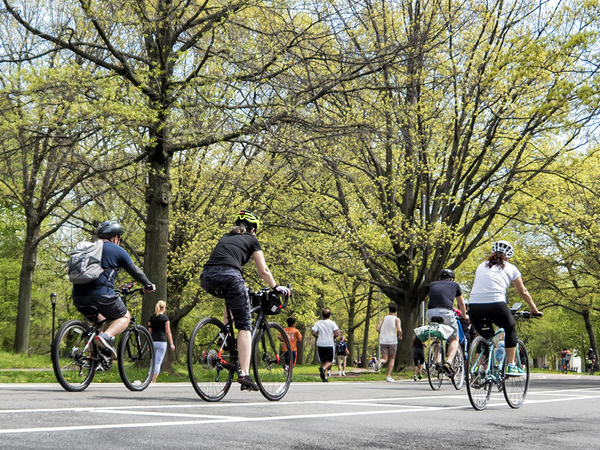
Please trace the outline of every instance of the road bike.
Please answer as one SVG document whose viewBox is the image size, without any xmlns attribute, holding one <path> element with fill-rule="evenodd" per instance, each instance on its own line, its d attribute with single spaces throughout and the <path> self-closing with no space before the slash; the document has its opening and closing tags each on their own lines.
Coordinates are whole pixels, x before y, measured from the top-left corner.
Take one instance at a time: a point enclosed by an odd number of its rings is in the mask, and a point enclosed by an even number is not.
<svg viewBox="0 0 600 450">
<path fill-rule="evenodd" d="M 439 390 L 442 384 L 444 377 L 448 377 L 452 382 L 456 390 L 460 390 L 464 386 L 465 380 L 465 373 L 464 369 L 465 361 L 464 351 L 460 342 L 464 342 L 464 334 L 461 339 L 459 335 L 459 344 L 455 355 L 451 363 L 452 373 L 447 373 L 444 367 L 445 355 L 447 351 L 447 341 L 437 337 L 433 337 L 429 347 L 426 367 L 429 384 L 432 390 Z M 433 316 L 429 321 L 433 323 L 442 324 L 444 318 L 437 316 Z"/>
<path fill-rule="evenodd" d="M 86 306 L 78 308 L 88 321 L 76 320 L 70 320 L 61 325 L 52 343 L 51 354 L 52 363 L 55 375 L 61 386 L 67 391 L 76 392 L 85 390 L 91 383 L 97 371 L 109 371 L 113 364 L 113 359 L 109 351 L 98 346 L 94 342 L 94 338 L 101 332 L 107 319 L 99 317 L 98 310 L 93 306 Z M 153 376 L 155 354 L 152 339 L 147 329 L 137 323 L 132 313 L 129 326 L 122 334 L 117 351 L 117 360 L 120 377 L 127 388 L 132 391 L 141 391 L 147 388 Z M 134 283 L 126 283 L 121 289 L 115 291 L 127 305 L 128 297 L 141 292 L 141 288 L 133 289 Z"/>
<path fill-rule="evenodd" d="M 499 348 L 499 343 L 503 341 L 504 328 L 498 328 L 489 340 L 479 335 L 470 343 L 469 355 L 467 362 L 467 389 L 469 400 L 473 408 L 477 410 L 484 410 L 490 398 L 492 387 L 495 385 L 499 391 L 503 392 L 506 401 L 511 408 L 518 408 L 523 404 L 528 388 L 530 376 L 530 369 L 529 356 L 525 345 L 521 340 L 517 340 L 515 359 L 515 365 L 523 370 L 524 374 L 517 376 L 507 374 L 508 365 L 506 359 L 506 352 Z M 517 320 L 530 318 L 531 314 L 526 311 L 519 311 L 522 303 L 515 303 L 511 309 L 511 313 Z M 482 331 L 493 331 L 493 325 L 490 319 L 485 319 Z M 539 317 L 537 314 L 532 317 Z"/>
<path fill-rule="evenodd" d="M 293 362 L 290 342 L 282 326 L 275 322 L 267 321 L 267 316 L 277 314 L 286 307 L 292 296 L 284 297 L 269 288 L 264 288 L 257 292 L 249 291 L 252 308 L 253 321 L 251 334 L 252 338 L 251 363 L 255 380 L 263 397 L 276 402 L 285 396 L 292 380 Z M 226 307 L 227 324 L 214 317 L 203 318 L 195 326 L 188 341 L 187 361 L 189 378 L 196 392 L 203 400 L 213 402 L 220 401 L 228 392 L 232 384 L 234 375 L 239 373 L 239 367 L 237 343 L 234 332 L 234 325 L 231 313 Z M 283 297 L 285 303 L 280 303 Z"/>
</svg>

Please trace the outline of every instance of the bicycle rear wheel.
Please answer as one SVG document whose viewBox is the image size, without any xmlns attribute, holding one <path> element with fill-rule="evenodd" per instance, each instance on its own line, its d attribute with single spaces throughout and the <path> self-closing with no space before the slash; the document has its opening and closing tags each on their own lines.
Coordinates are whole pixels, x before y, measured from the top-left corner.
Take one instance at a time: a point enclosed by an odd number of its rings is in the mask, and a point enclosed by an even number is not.
<svg viewBox="0 0 600 450">
<path fill-rule="evenodd" d="M 456 353 L 453 360 L 452 365 L 454 372 L 454 374 L 452 378 L 452 382 L 456 390 L 460 390 L 464 386 L 465 380 L 465 372 L 464 368 L 465 364 L 465 360 L 463 350 L 461 346 L 459 345 Z"/>
<path fill-rule="evenodd" d="M 187 360 L 188 372 L 192 385 L 197 393 L 203 400 L 214 402 L 221 400 L 227 393 L 231 386 L 236 363 L 235 354 L 235 345 L 232 336 L 228 335 L 227 329 L 217 318 L 205 318 L 195 325 L 188 343 Z"/>
<path fill-rule="evenodd" d="M 118 363 L 120 377 L 127 388 L 132 391 L 141 391 L 147 388 L 151 381 L 153 375 L 155 355 L 152 339 L 149 332 L 143 326 L 135 325 L 124 332 L 119 344 Z"/>
<path fill-rule="evenodd" d="M 289 340 L 282 327 L 278 324 L 274 322 L 266 322 L 262 328 L 258 331 L 253 343 L 253 368 L 256 382 L 263 396 L 269 400 L 276 401 L 284 397 L 288 390 L 292 379 L 292 365 L 285 362 L 292 362 L 292 356 L 291 347 Z M 285 352 L 278 350 L 283 342 L 287 349 Z"/>
<path fill-rule="evenodd" d="M 530 377 L 528 352 L 523 342 L 518 339 L 515 360 L 515 365 L 523 370 L 526 374 L 519 376 L 510 376 L 506 374 L 508 364 L 504 364 L 504 375 L 503 388 L 504 396 L 508 404 L 512 408 L 518 408 L 523 404 L 527 391 Z"/>
<path fill-rule="evenodd" d="M 469 400 L 474 409 L 479 410 L 484 410 L 491 395 L 491 383 L 486 378 L 489 350 L 489 345 L 486 339 L 478 335 L 472 342 L 469 351 L 469 355 L 466 366 L 466 383 Z"/>
<path fill-rule="evenodd" d="M 434 339 L 428 350 L 427 371 L 428 379 L 432 390 L 439 390 L 443 381 L 444 371 L 443 366 L 444 356 L 443 347 L 439 339 Z"/>
<path fill-rule="evenodd" d="M 94 345 L 90 341 L 90 327 L 82 321 L 78 320 L 72 320 L 63 324 L 59 329 L 55 337 L 52 345 L 51 356 L 54 372 L 58 382 L 66 391 L 77 392 L 85 390 L 91 382 L 95 373 L 97 359 L 95 355 L 96 350 Z"/>
</svg>

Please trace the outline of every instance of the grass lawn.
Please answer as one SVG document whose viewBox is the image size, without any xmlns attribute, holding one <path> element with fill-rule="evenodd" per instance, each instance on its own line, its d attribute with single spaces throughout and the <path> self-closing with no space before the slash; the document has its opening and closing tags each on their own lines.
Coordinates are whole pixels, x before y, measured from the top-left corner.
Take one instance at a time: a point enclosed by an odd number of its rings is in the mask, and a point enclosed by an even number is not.
<svg viewBox="0 0 600 450">
<path fill-rule="evenodd" d="M 0 352 L 0 383 L 55 383 L 56 379 L 53 372 L 50 355 L 33 355 L 29 356 L 7 352 Z M 333 366 L 329 382 L 360 381 L 384 381 L 387 374 L 386 368 L 378 372 L 366 369 L 346 368 L 347 377 L 338 377 L 337 366 Z M 317 365 L 296 365 L 294 369 L 293 382 L 313 382 L 320 381 L 318 367 Z M 157 382 L 188 382 L 187 367 L 183 364 L 175 364 L 172 372 L 161 372 Z M 111 370 L 106 373 L 102 372 L 96 373 L 93 382 L 121 382 L 116 361 Z M 398 380 L 413 378 L 411 371 L 394 372 L 393 377 Z M 531 369 L 535 373 L 557 373 L 559 372 L 540 369 Z"/>
</svg>

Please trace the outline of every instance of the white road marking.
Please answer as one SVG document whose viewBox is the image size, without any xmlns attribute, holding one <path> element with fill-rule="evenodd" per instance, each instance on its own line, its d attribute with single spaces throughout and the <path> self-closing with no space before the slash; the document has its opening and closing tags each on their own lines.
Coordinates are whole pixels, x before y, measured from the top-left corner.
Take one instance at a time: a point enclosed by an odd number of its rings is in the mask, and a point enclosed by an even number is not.
<svg viewBox="0 0 600 450">
<path fill-rule="evenodd" d="M 194 425 L 228 423 L 277 421 L 344 417 L 400 414 L 450 410 L 471 409 L 471 405 L 451 406 L 416 406 L 409 403 L 419 400 L 466 398 L 466 393 L 452 395 L 432 396 L 395 397 L 375 400 L 366 398 L 317 401 L 296 401 L 277 403 L 254 402 L 250 403 L 230 403 L 216 404 L 198 403 L 179 405 L 155 405 L 79 408 L 53 408 L 0 410 L 0 414 L 24 414 L 53 412 L 111 414 L 156 417 L 189 417 L 197 420 L 123 423 L 96 425 L 32 427 L 28 428 L 0 429 L 0 434 L 41 433 L 67 431 L 85 431 L 94 430 Z M 295 414 L 291 415 L 271 415 L 263 417 L 226 416 L 220 415 L 166 412 L 167 409 L 204 409 L 229 407 L 242 408 L 247 406 L 258 407 L 265 407 L 272 412 L 275 407 L 286 407 L 296 405 L 310 405 L 310 404 L 333 405 L 340 406 L 383 407 L 387 409 L 364 411 L 336 411 L 329 413 Z M 553 403 L 578 400 L 600 399 L 600 389 L 585 388 L 560 391 L 551 391 L 529 392 L 526 400 L 526 404 L 543 403 Z M 506 405 L 503 401 L 489 402 L 486 408 L 502 407 Z M 536 396 L 553 396 L 558 398 L 532 399 Z M 404 404 L 389 404 L 400 401 Z"/>
</svg>

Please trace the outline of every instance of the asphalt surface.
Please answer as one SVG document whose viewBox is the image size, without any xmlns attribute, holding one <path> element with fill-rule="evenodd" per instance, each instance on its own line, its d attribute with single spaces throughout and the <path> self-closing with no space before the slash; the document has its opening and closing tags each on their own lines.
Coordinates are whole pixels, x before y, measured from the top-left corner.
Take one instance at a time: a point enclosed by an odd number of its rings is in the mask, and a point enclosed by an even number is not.
<svg viewBox="0 0 600 450">
<path fill-rule="evenodd" d="M 463 448 L 519 448 L 537 449 L 600 448 L 600 377 L 533 374 L 525 405 L 516 410 L 509 408 L 500 392 L 494 391 L 486 411 L 474 411 L 470 405 L 465 388 L 458 392 L 446 381 L 439 391 L 433 392 L 426 381 L 317 383 L 293 383 L 286 397 L 279 402 L 268 402 L 257 392 L 241 392 L 235 385 L 221 403 L 203 402 L 188 383 L 154 384 L 141 393 L 130 392 L 121 384 L 92 384 L 84 393 L 68 393 L 57 384 L 0 384 L 0 448 L 55 449 L 97 448 L 106 449 L 226 448 L 241 449 L 379 449 L 402 448 L 416 449 Z"/>
</svg>

